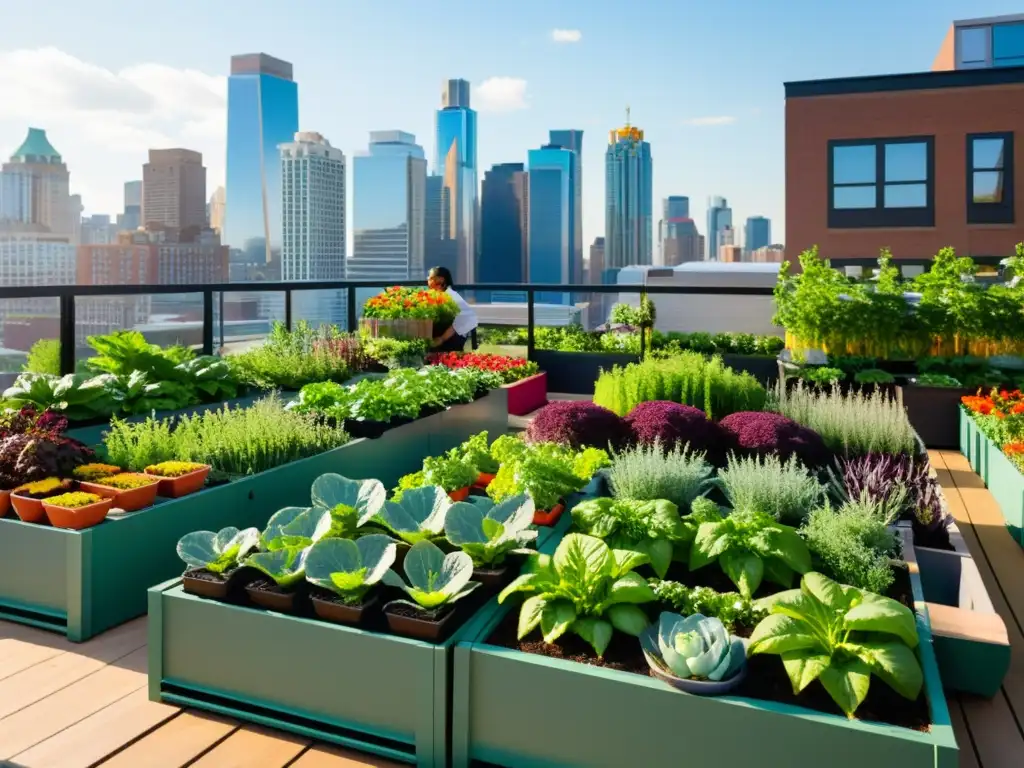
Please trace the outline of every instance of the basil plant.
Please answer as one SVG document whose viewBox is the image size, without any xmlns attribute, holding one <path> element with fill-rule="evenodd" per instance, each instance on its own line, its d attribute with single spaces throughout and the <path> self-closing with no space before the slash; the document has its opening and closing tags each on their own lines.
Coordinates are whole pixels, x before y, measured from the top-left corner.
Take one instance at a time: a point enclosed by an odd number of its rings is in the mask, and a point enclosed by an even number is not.
<svg viewBox="0 0 1024 768">
<path fill-rule="evenodd" d="M 393 570 L 387 570 L 383 575 L 383 580 L 386 585 L 403 590 L 412 600 L 395 600 L 385 605 L 385 610 L 392 605 L 401 604 L 425 611 L 436 611 L 461 599 L 473 591 L 479 584 L 471 581 L 473 564 L 469 555 L 461 551 L 444 554 L 438 546 L 427 540 L 420 540 L 411 547 L 405 558 L 404 567 L 407 583 Z"/>
<path fill-rule="evenodd" d="M 563 538 L 552 556 L 538 553 L 532 554 L 525 564 L 521 575 L 503 590 L 499 597 L 499 604 L 516 592 L 528 596 L 520 609 L 518 635 L 520 640 L 539 626 L 545 643 L 553 643 L 570 630 L 592 646 L 598 657 L 602 657 L 616 630 L 639 638 L 649 622 L 639 604 L 653 602 L 656 598 L 650 585 L 632 569 L 649 562 L 648 556 L 633 550 L 613 549 L 600 538 L 572 532 Z"/>
<path fill-rule="evenodd" d="M 257 528 L 240 529 L 233 527 L 226 527 L 217 532 L 204 530 L 191 532 L 182 537 L 179 541 L 176 548 L 179 558 L 191 568 L 202 569 L 214 574 L 223 574 L 238 567 L 240 561 L 259 545 L 260 534 Z"/>
<path fill-rule="evenodd" d="M 512 553 L 529 554 L 532 550 L 524 548 L 538 537 L 537 531 L 528 529 L 532 524 L 535 506 L 529 494 L 519 494 L 496 504 L 487 499 L 481 499 L 481 503 L 458 502 L 452 505 L 447 513 L 444 530 L 447 540 L 470 556 L 475 567 L 496 567 L 502 565 L 507 555 Z"/>
<path fill-rule="evenodd" d="M 314 544 L 309 551 L 305 562 L 306 578 L 309 582 L 334 593 L 347 605 L 360 605 L 367 594 L 381 579 L 395 561 L 397 550 L 396 544 L 387 536 L 380 534 L 370 534 L 354 540 L 341 538 L 324 538 Z"/>
<path fill-rule="evenodd" d="M 717 682 L 731 679 L 741 671 L 746 661 L 746 653 L 742 640 L 730 636 L 721 620 L 696 614 L 685 617 L 671 612 L 662 612 L 655 631 L 647 630 L 640 640 L 648 662 L 652 667 L 666 671 L 679 678 L 702 680 Z"/>
</svg>

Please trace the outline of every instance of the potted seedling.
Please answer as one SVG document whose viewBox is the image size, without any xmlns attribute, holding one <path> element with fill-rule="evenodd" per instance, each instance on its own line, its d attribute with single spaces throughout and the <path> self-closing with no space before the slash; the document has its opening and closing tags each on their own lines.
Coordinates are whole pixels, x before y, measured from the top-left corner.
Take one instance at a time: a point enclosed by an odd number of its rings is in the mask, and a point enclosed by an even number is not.
<svg viewBox="0 0 1024 768">
<path fill-rule="evenodd" d="M 471 488 L 478 478 L 479 473 L 468 460 L 450 454 L 440 457 L 429 457 L 424 460 L 423 467 L 420 471 L 402 477 L 394 495 L 395 501 L 400 501 L 404 493 L 411 489 L 429 486 L 441 486 L 453 501 L 464 501 L 468 496 Z"/>
<path fill-rule="evenodd" d="M 88 463 L 79 466 L 74 469 L 72 474 L 74 479 L 80 482 L 96 482 L 101 479 L 122 473 L 122 469 L 116 465 L 101 463 Z"/>
<path fill-rule="evenodd" d="M 400 566 L 409 550 L 408 547 L 424 540 L 431 541 L 442 539 L 446 516 L 452 504 L 450 497 L 441 486 L 428 486 L 409 489 L 403 492 L 400 501 L 387 501 L 371 522 L 402 541 L 405 546 L 400 546 L 397 555 L 396 566 Z"/>
<path fill-rule="evenodd" d="M 317 589 L 311 596 L 314 610 L 321 619 L 346 624 L 359 624 L 368 609 L 377 603 L 378 596 L 374 589 L 394 562 L 396 555 L 396 544 L 390 537 L 380 534 L 370 534 L 357 539 L 323 538 L 312 546 L 306 559 L 306 579 Z"/>
<path fill-rule="evenodd" d="M 79 491 L 72 491 L 45 498 L 41 502 L 43 509 L 51 525 L 57 528 L 80 530 L 97 525 L 105 519 L 112 505 L 112 500 L 95 494 Z"/>
<path fill-rule="evenodd" d="M 640 636 L 643 652 L 653 675 L 679 690 L 700 695 L 720 695 L 731 691 L 744 680 L 746 672 L 746 653 L 743 641 L 737 637 L 730 637 L 720 619 L 706 617 L 698 613 L 686 617 L 670 612 L 662 612 L 657 624 L 649 626 Z"/>
<path fill-rule="evenodd" d="M 181 461 L 167 461 L 145 467 L 144 473 L 159 478 L 158 495 L 170 498 L 178 498 L 195 492 L 202 489 L 211 470 L 211 465 Z"/>
<path fill-rule="evenodd" d="M 461 445 L 451 450 L 448 454 L 463 459 L 474 467 L 477 473 L 473 486 L 484 491 L 492 480 L 493 481 L 499 468 L 499 462 L 490 455 L 490 449 L 488 443 L 488 432 L 484 431 L 472 436 Z"/>
<path fill-rule="evenodd" d="M 298 587 L 304 582 L 306 559 L 310 546 L 327 534 L 331 527 L 331 517 L 328 511 L 315 507 L 307 508 L 289 507 L 280 510 L 272 516 L 260 538 L 260 551 L 249 555 L 241 564 L 253 567 L 262 572 L 263 576 L 246 585 L 246 593 L 255 605 L 282 612 L 294 611 Z"/>
<path fill-rule="evenodd" d="M 500 587 L 504 585 L 508 571 L 507 556 L 517 554 L 529 554 L 532 550 L 525 548 L 539 536 L 536 530 L 529 530 L 534 517 L 534 502 L 528 494 L 520 494 L 496 504 L 482 498 L 479 503 L 458 502 L 452 505 L 447 514 L 444 529 L 447 541 L 471 557 L 474 566 L 473 579 L 487 587 Z"/>
<path fill-rule="evenodd" d="M 43 520 L 45 515 L 41 500 L 48 497 L 64 493 L 73 489 L 75 483 L 71 480 L 52 477 L 16 486 L 11 492 L 10 500 L 16 514 L 24 522 L 39 522 Z"/>
<path fill-rule="evenodd" d="M 127 512 L 133 512 L 152 505 L 156 499 L 160 480 L 154 476 L 142 473 L 120 473 L 80 483 L 81 490 L 112 499 L 112 506 Z"/>
<path fill-rule="evenodd" d="M 331 526 L 324 538 L 356 538 L 373 532 L 373 527 L 367 525 L 384 507 L 386 500 L 386 491 L 382 483 L 376 479 L 353 480 L 336 473 L 327 473 L 318 477 L 313 483 L 311 489 L 311 499 L 313 508 L 330 513 Z"/>
<path fill-rule="evenodd" d="M 393 570 L 386 571 L 382 579 L 386 585 L 403 590 L 412 600 L 393 600 L 383 607 L 390 629 L 397 634 L 431 642 L 439 641 L 455 613 L 453 605 L 480 585 L 472 581 L 473 563 L 469 555 L 460 551 L 445 554 L 429 540 L 421 540 L 412 546 L 405 558 L 404 567 L 407 583 Z"/>
<path fill-rule="evenodd" d="M 184 590 L 195 595 L 217 599 L 224 599 L 228 596 L 230 579 L 238 570 L 241 561 L 260 544 L 260 532 L 255 527 L 242 530 L 233 527 L 226 527 L 217 532 L 203 530 L 189 533 L 180 539 L 177 545 L 177 555 L 190 567 L 182 576 Z"/>
</svg>

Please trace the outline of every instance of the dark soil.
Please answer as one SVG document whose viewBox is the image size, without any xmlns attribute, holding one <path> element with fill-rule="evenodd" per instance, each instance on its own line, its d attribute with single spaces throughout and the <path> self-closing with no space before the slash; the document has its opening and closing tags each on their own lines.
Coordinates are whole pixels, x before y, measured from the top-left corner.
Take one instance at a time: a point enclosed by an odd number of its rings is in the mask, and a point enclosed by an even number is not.
<svg viewBox="0 0 1024 768">
<path fill-rule="evenodd" d="M 388 613 L 396 616 L 400 616 L 433 623 L 439 623 L 459 605 L 459 603 L 454 603 L 443 606 L 435 611 L 426 611 L 401 604 L 392 606 L 388 609 Z"/>
<path fill-rule="evenodd" d="M 954 551 L 954 548 L 950 542 L 948 532 L 945 526 L 941 526 L 933 530 L 929 530 L 923 526 L 914 523 L 913 528 L 913 539 L 915 546 L 948 551 Z"/>
<path fill-rule="evenodd" d="M 230 578 L 231 572 L 224 574 L 213 573 L 204 569 L 197 568 L 185 572 L 184 576 L 194 579 L 218 583 L 222 583 L 226 581 Z"/>
<path fill-rule="evenodd" d="M 280 594 L 285 594 L 289 593 L 270 579 L 263 578 L 261 579 L 257 579 L 249 583 L 248 587 L 256 591 L 262 591 Z"/>
<path fill-rule="evenodd" d="M 310 586 L 310 597 L 318 600 L 322 602 L 327 602 L 353 608 L 357 608 L 368 603 L 373 601 L 376 594 L 372 591 L 364 596 L 363 602 L 359 604 L 353 604 L 345 602 L 339 595 L 329 590 L 315 586 Z"/>
<path fill-rule="evenodd" d="M 914 601 L 910 579 L 909 570 L 904 562 L 894 563 L 894 581 L 887 592 L 886 596 L 900 603 L 914 611 Z"/>
</svg>

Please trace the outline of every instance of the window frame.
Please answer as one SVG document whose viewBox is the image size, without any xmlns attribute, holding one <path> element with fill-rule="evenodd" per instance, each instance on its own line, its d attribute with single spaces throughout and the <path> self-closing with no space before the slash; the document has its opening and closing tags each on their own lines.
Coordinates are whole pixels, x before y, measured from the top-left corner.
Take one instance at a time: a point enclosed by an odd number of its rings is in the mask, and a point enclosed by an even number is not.
<svg viewBox="0 0 1024 768">
<path fill-rule="evenodd" d="M 967 134 L 965 148 L 966 182 L 966 216 L 968 224 L 1015 224 L 1014 177 L 1014 131 L 1004 131 Z M 1002 200 L 997 203 L 978 203 L 974 201 L 974 172 L 1001 170 L 1003 174 L 1003 190 Z M 975 166 L 974 155 L 974 140 L 1000 139 L 1004 142 L 1002 169 L 979 168 Z"/>
<path fill-rule="evenodd" d="M 935 227 L 935 156 L 933 135 L 909 136 L 828 140 L 827 149 L 827 223 L 829 229 Z M 924 144 L 926 152 L 925 206 L 913 208 L 888 208 L 884 207 L 885 177 L 885 146 L 901 144 Z M 835 207 L 835 149 L 852 146 L 872 146 L 875 151 L 875 178 L 873 185 L 875 189 L 876 203 L 874 208 L 844 209 Z M 888 183 L 901 185 L 920 184 L 920 181 Z M 859 184 L 846 185 L 842 183 L 838 186 L 870 186 L 870 181 Z"/>
</svg>

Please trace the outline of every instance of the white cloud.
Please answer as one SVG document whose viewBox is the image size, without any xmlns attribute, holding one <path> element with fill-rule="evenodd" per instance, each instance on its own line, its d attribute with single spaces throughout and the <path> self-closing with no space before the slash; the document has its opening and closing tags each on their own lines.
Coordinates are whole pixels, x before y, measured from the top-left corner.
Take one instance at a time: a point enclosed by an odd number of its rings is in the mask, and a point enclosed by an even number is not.
<svg viewBox="0 0 1024 768">
<path fill-rule="evenodd" d="M 551 33 L 552 40 L 557 43 L 576 43 L 581 41 L 582 37 L 582 32 L 577 29 L 553 29 Z"/>
<path fill-rule="evenodd" d="M 510 112 L 528 108 L 526 97 L 527 81 L 520 78 L 498 76 L 488 78 L 475 87 L 473 96 L 474 104 L 479 111 L 486 112 Z"/>
<path fill-rule="evenodd" d="M 736 116 L 707 116 L 688 119 L 684 121 L 686 125 L 695 126 L 714 126 L 729 125 L 736 122 Z"/>
<path fill-rule="evenodd" d="M 87 212 L 117 213 L 121 210 L 123 181 L 141 178 L 142 164 L 146 161 L 148 149 L 179 146 L 203 152 L 210 193 L 223 182 L 226 127 L 226 78 L 188 69 L 179 69 L 156 63 L 139 63 L 114 72 L 51 47 L 0 52 L 0 156 L 7 156 L 21 143 L 29 126 L 44 128 L 55 148 L 62 154 L 71 171 L 72 191 L 81 193 Z"/>
</svg>

